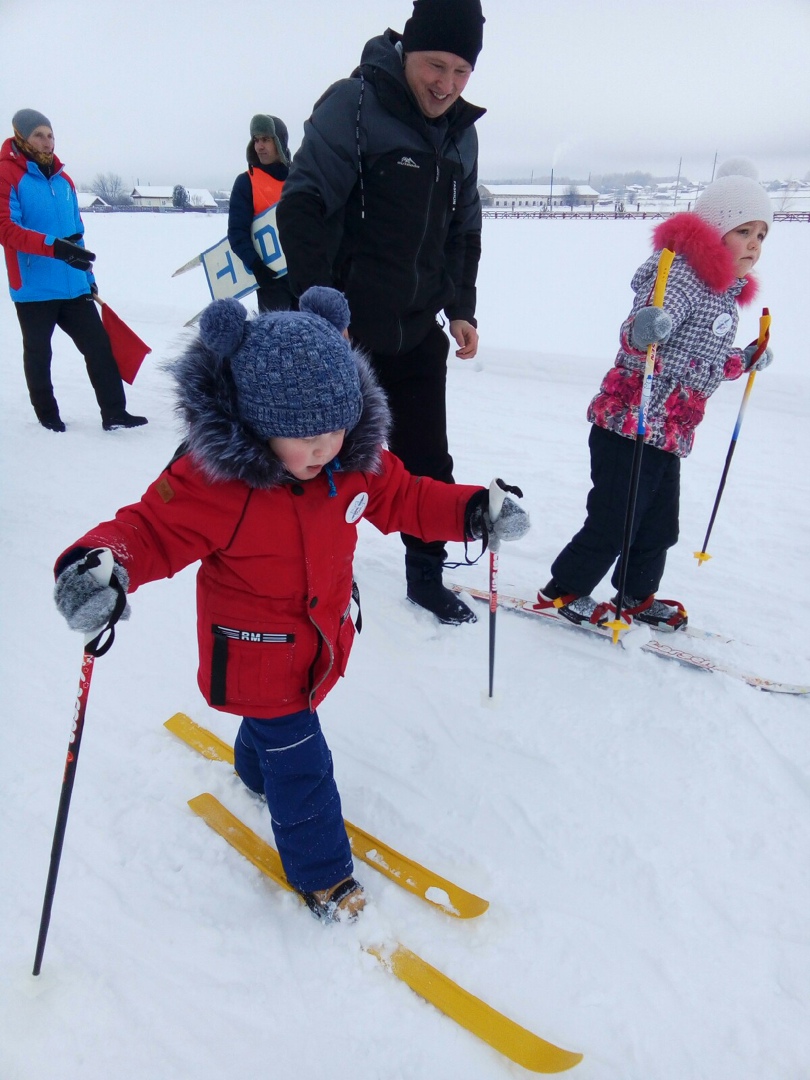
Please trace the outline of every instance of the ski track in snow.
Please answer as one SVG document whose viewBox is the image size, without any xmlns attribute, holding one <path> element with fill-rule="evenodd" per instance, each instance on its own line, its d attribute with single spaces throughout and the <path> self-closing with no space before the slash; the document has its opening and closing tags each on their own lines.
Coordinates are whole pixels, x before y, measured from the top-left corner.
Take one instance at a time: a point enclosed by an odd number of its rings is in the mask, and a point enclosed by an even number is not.
<svg viewBox="0 0 810 1080">
<path fill-rule="evenodd" d="M 0 766 L 2 788 L 0 926 L 0 1076 L 5 1080 L 211 1080 L 250 1072 L 318 1078 L 349 1062 L 354 1075 L 389 1080 L 461 1076 L 477 1080 L 526 1074 L 420 1001 L 357 946 L 381 939 L 401 941 L 471 991 L 545 1038 L 586 1055 L 571 1075 L 588 1080 L 793 1080 L 810 1075 L 810 701 L 773 695 L 499 612 L 494 700 L 486 701 L 488 612 L 473 626 L 446 629 L 405 602 L 402 543 L 361 526 L 356 564 L 365 621 L 345 679 L 320 709 L 348 819 L 492 903 L 487 914 L 468 923 L 445 918 L 359 863 L 371 903 L 356 927 L 324 929 L 190 813 L 185 800 L 207 790 L 269 840 L 269 816 L 224 764 L 205 762 L 164 730 L 161 723 L 180 709 L 231 741 L 239 720 L 206 708 L 197 690 L 193 568 L 137 592 L 111 652 L 97 661 L 42 975 L 30 975 L 81 656 L 81 638 L 67 631 L 52 605 L 52 563 L 83 530 L 138 497 L 169 459 L 179 439 L 168 380 L 160 366 L 188 336 L 181 324 L 206 304 L 202 270 L 171 280 L 171 271 L 225 233 L 224 215 L 87 215 L 101 294 L 154 349 L 128 396 L 131 408 L 150 417 L 147 429 L 103 434 L 81 358 L 57 330 L 53 373 L 67 433 L 59 437 L 38 427 L 25 395 L 18 325 L 7 293 L 0 300 L 2 358 L 5 744 Z M 581 523 L 588 486 L 586 406 L 614 355 L 617 331 L 631 300 L 629 277 L 648 252 L 650 223 L 486 221 L 480 287 L 481 353 L 473 364 L 451 360 L 447 392 L 457 481 L 487 484 L 494 474 L 523 487 L 534 526 L 527 539 L 501 552 L 500 589 L 530 595 L 546 581 L 551 560 Z M 755 384 L 710 545 L 713 560 L 699 569 L 691 553 L 701 545 L 743 391 L 742 381 L 717 391 L 682 473 L 681 542 L 670 556 L 662 593 L 685 601 L 694 624 L 734 635 L 734 644 L 697 646 L 755 673 L 795 682 L 810 682 L 808 369 L 802 290 L 810 254 L 810 228 L 777 224 L 763 249 L 760 302 L 771 306 L 775 363 Z M 486 560 L 447 576 L 486 588 Z M 754 338 L 759 306 L 745 313 L 736 342 Z"/>
</svg>

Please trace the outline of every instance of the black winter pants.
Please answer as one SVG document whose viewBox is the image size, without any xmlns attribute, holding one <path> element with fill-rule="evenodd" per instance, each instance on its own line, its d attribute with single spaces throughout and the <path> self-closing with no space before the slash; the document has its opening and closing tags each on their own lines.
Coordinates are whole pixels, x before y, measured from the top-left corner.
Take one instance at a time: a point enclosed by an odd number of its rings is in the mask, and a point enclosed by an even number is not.
<svg viewBox="0 0 810 1080">
<path fill-rule="evenodd" d="M 582 595 L 590 594 L 602 579 L 621 552 L 635 440 L 592 425 L 589 439 L 592 487 L 587 499 L 587 518 L 582 528 L 556 558 L 551 568 L 554 581 L 567 592 Z M 664 571 L 667 550 L 678 541 L 680 459 L 674 454 L 645 445 L 642 456 L 626 581 L 626 595 L 642 599 L 657 591 Z M 613 587 L 618 588 L 621 571 L 620 558 L 610 579 Z"/>
<path fill-rule="evenodd" d="M 87 370 L 103 418 L 122 412 L 126 405 L 125 390 L 94 300 L 88 295 L 72 299 L 20 302 L 15 304 L 22 332 L 24 352 L 24 372 L 31 402 L 39 419 L 59 414 L 51 380 L 52 338 L 54 329 L 57 325 L 70 337 L 84 357 Z"/>
<path fill-rule="evenodd" d="M 412 474 L 453 483 L 453 462 L 448 449 L 446 412 L 446 383 L 449 340 L 438 324 L 434 324 L 426 338 L 410 352 L 393 357 L 370 353 L 371 363 L 381 385 L 387 396 L 393 419 L 393 427 L 388 447 Z M 446 557 L 446 549 L 441 541 L 428 543 L 403 533 L 402 539 L 408 551 Z"/>
<path fill-rule="evenodd" d="M 258 286 L 257 294 L 257 304 L 259 312 L 298 310 L 298 303 L 297 298 L 293 296 L 286 275 L 285 275 L 265 285 Z"/>
</svg>

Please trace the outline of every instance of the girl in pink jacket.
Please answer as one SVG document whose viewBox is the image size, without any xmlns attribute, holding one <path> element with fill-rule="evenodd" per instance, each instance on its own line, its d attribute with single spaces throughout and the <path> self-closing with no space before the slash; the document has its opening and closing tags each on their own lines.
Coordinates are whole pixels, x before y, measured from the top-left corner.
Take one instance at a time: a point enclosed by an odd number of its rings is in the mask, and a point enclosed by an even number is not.
<svg viewBox="0 0 810 1080">
<path fill-rule="evenodd" d="M 662 629 L 676 629 L 688 620 L 682 604 L 656 598 L 668 551 L 678 540 L 680 461 L 689 454 L 708 399 L 723 381 L 737 379 L 754 364 L 759 371 L 773 360 L 769 348 L 755 359 L 756 342 L 742 350 L 733 346 L 738 320 L 738 306 L 752 301 L 758 288 L 751 274 L 773 218 L 769 197 L 744 162 L 734 161 L 720 168 L 717 178 L 698 199 L 693 213 L 678 213 L 654 229 L 654 252 L 636 272 L 631 283 L 636 296 L 630 313 L 620 329 L 620 352 L 589 407 L 592 488 L 588 496 L 586 523 L 553 561 L 550 581 L 538 593 L 538 606 L 554 609 L 574 623 L 604 623 L 614 606 L 596 601 L 590 594 L 615 562 L 611 584 L 618 589 L 622 570 L 621 551 L 647 346 L 658 344 L 651 397 L 645 416 L 646 432 L 627 568 L 624 614 Z M 652 306 L 651 299 L 661 249 L 675 250 L 662 308 Z"/>
</svg>

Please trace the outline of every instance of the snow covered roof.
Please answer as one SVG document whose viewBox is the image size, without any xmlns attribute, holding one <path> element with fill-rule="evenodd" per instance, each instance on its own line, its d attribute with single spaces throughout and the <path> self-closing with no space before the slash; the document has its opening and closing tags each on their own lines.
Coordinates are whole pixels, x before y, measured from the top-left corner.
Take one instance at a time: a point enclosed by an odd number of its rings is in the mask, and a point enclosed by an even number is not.
<svg viewBox="0 0 810 1080">
<path fill-rule="evenodd" d="M 479 192 L 495 197 L 547 198 L 552 194 L 558 194 L 568 191 L 572 186 L 578 196 L 597 196 L 598 192 L 589 185 L 571 185 L 566 182 L 552 185 L 546 184 L 479 184 Z"/>
<path fill-rule="evenodd" d="M 95 207 L 106 207 L 110 205 L 104 199 L 92 192 L 76 191 L 76 195 L 78 204 L 80 210 Z"/>
<path fill-rule="evenodd" d="M 146 186 L 140 185 L 133 188 L 130 196 L 134 199 L 173 199 L 174 185 L 164 186 Z M 215 208 L 217 204 L 208 189 L 186 188 L 190 204 Z"/>
</svg>

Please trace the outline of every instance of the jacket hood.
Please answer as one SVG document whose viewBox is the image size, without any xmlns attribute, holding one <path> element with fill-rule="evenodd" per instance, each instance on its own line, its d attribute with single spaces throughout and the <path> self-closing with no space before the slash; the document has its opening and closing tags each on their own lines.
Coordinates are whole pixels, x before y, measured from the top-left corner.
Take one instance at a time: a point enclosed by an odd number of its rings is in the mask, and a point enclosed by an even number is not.
<svg viewBox="0 0 810 1080">
<path fill-rule="evenodd" d="M 737 276 L 732 255 L 723 243 L 721 230 L 710 224 L 693 212 L 682 212 L 674 215 L 656 227 L 653 233 L 653 247 L 657 252 L 666 247 L 683 257 L 698 277 L 715 293 L 726 292 L 741 280 Z M 752 275 L 747 275 L 737 297 L 738 304 L 743 305 L 753 302 L 758 290 L 758 283 Z"/>
<path fill-rule="evenodd" d="M 388 28 L 385 33 L 369 40 L 364 47 L 359 67 L 352 73 L 352 78 L 366 78 L 375 85 L 381 104 L 396 117 L 412 125 L 416 122 L 428 124 L 406 80 L 402 63 L 401 34 Z M 448 132 L 452 134 L 470 126 L 486 113 L 486 109 L 473 105 L 460 96 L 445 115 L 448 126 Z"/>
<path fill-rule="evenodd" d="M 254 488 L 272 488 L 292 480 L 281 462 L 270 448 L 268 443 L 245 426 L 238 414 L 236 389 L 228 360 L 219 358 L 203 346 L 199 338 L 177 359 L 166 367 L 177 383 L 176 410 L 187 426 L 187 436 L 179 453 L 189 452 L 211 482 L 239 480 Z M 379 472 L 381 467 L 381 449 L 391 427 L 391 417 L 387 401 L 365 357 L 356 348 L 353 352 L 358 368 L 363 405 L 360 420 L 346 436 L 338 458 L 341 472 L 356 471 Z"/>
</svg>

